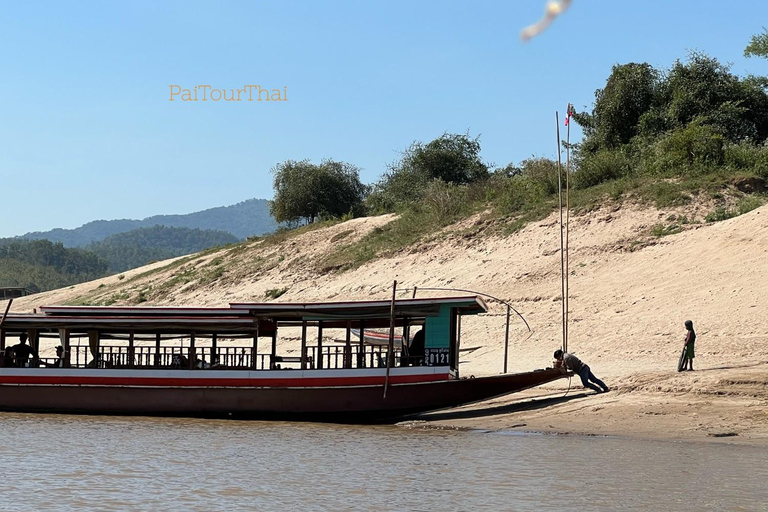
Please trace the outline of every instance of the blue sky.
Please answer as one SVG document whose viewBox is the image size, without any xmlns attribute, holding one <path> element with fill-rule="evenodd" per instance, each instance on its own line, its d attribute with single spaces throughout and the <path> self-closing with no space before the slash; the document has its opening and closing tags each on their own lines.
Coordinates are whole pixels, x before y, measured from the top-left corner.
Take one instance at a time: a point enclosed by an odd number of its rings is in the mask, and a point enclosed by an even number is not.
<svg viewBox="0 0 768 512">
<path fill-rule="evenodd" d="M 445 132 L 480 134 L 484 160 L 499 165 L 533 156 L 555 157 L 554 112 L 573 102 L 578 109 L 591 107 L 595 89 L 603 86 L 613 64 L 637 61 L 664 68 L 695 49 L 732 63 L 735 73 L 768 74 L 768 61 L 741 57 L 750 36 L 768 24 L 768 1 L 635 1 L 577 0 L 545 33 L 528 43 L 520 42 L 519 31 L 542 16 L 545 1 L 303 1 L 277 2 L 0 2 L 0 181 L 4 208 L 0 237 L 59 227 L 72 228 L 95 219 L 142 218 L 157 214 L 186 213 L 272 195 L 271 167 L 287 159 L 340 159 L 359 165 L 363 182 L 373 183 L 413 140 L 429 141 Z M 219 89 L 236 89 L 248 84 L 287 90 L 288 102 L 169 102 L 171 83 L 190 88 L 203 83 Z"/>
</svg>

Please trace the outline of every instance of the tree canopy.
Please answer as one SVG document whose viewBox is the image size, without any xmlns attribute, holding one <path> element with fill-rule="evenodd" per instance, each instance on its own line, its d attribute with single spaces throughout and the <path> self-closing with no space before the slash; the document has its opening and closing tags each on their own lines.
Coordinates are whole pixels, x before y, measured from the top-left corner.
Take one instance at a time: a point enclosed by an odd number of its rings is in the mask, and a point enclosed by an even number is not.
<svg viewBox="0 0 768 512">
<path fill-rule="evenodd" d="M 23 286 L 34 291 L 44 291 L 101 277 L 107 273 L 107 262 L 95 254 L 81 249 L 67 249 L 60 243 L 54 243 L 47 240 L 33 240 L 15 239 L 0 239 L 0 286 Z"/>
<path fill-rule="evenodd" d="M 762 33 L 753 35 L 748 45 L 745 49 L 744 54 L 745 57 L 757 57 L 768 58 L 768 30 L 764 29 Z"/>
<path fill-rule="evenodd" d="M 340 217 L 349 213 L 360 214 L 367 189 L 359 180 L 359 168 L 349 163 L 327 159 L 318 164 L 314 164 L 307 160 L 296 161 L 288 160 L 273 167 L 275 196 L 270 205 L 270 212 L 278 222 L 297 222 L 303 219 L 310 223 L 321 217 Z"/>
<path fill-rule="evenodd" d="M 708 172 L 738 153 L 733 147 L 741 147 L 741 154 L 763 144 L 768 137 L 768 96 L 760 81 L 752 77 L 742 78 L 732 73 L 730 67 L 707 55 L 693 52 L 685 62 L 677 61 L 669 70 L 661 71 L 646 63 L 632 63 L 614 66 L 604 88 L 596 90 L 593 111 L 578 113 L 573 117 L 584 129 L 584 140 L 577 146 L 575 183 L 579 186 L 591 186 L 632 173 L 660 175 Z"/>
<path fill-rule="evenodd" d="M 465 185 L 489 178 L 488 166 L 480 158 L 481 147 L 478 137 L 472 138 L 467 134 L 445 134 L 426 144 L 417 141 L 411 144 L 403 153 L 401 159 L 390 165 L 380 181 L 375 186 L 369 202 L 373 210 L 384 211 L 392 211 L 400 205 L 407 205 L 421 198 L 431 182 L 436 180 L 455 185 Z"/>
</svg>

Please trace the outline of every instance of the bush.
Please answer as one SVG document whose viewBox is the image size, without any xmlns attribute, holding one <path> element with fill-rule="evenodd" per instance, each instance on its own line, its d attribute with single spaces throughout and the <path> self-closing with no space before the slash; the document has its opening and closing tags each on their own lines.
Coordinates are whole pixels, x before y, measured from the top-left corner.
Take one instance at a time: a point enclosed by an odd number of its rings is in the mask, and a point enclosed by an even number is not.
<svg viewBox="0 0 768 512">
<path fill-rule="evenodd" d="M 578 188 L 585 188 L 597 185 L 607 181 L 617 179 L 630 174 L 631 170 L 630 162 L 624 151 L 616 150 L 601 150 L 591 154 L 584 155 L 578 165 L 578 169 L 573 174 L 573 185 Z"/>
<path fill-rule="evenodd" d="M 286 288 L 272 289 L 270 289 L 265 292 L 265 296 L 270 299 L 277 299 L 288 291 L 288 290 L 287 286 Z"/>
<path fill-rule="evenodd" d="M 552 160 L 545 158 L 531 158 L 521 162 L 520 174 L 525 178 L 532 182 L 540 185 L 546 194 L 557 194 L 559 185 L 558 178 L 558 163 Z M 563 188 L 565 188 L 565 168 L 563 165 L 560 169 L 562 174 L 561 178 Z"/>
<path fill-rule="evenodd" d="M 426 188 L 422 202 L 423 208 L 432 216 L 433 220 L 438 222 L 443 223 L 453 218 L 461 212 L 463 207 L 466 203 L 467 187 L 443 182 L 442 180 L 436 179 L 431 182 Z"/>
<path fill-rule="evenodd" d="M 493 180 L 492 186 L 489 186 L 487 196 L 489 200 L 494 202 L 501 213 L 506 214 L 517 213 L 530 208 L 533 206 L 544 202 L 547 196 L 546 189 L 542 183 L 522 176 L 516 176 L 511 178 L 500 180 Z"/>
<path fill-rule="evenodd" d="M 712 127 L 697 121 L 684 128 L 675 130 L 665 137 L 660 138 L 651 151 L 645 151 L 643 155 L 642 168 L 645 173 L 656 175 L 673 176 L 698 174 L 711 172 L 724 161 L 724 138 Z"/>
<path fill-rule="evenodd" d="M 749 212 L 763 205 L 763 200 L 756 196 L 745 196 L 739 201 L 733 209 L 728 209 L 721 207 L 710 213 L 705 218 L 705 222 L 715 222 L 729 219 Z"/>
<path fill-rule="evenodd" d="M 757 146 L 745 142 L 738 144 L 733 144 L 729 145 L 724 148 L 724 164 L 733 170 L 742 170 L 752 172 L 760 177 L 768 178 L 768 148 L 765 146 Z"/>
<path fill-rule="evenodd" d="M 764 204 L 762 199 L 756 196 L 745 196 L 737 203 L 736 208 L 737 215 L 742 215 L 760 207 Z"/>
</svg>

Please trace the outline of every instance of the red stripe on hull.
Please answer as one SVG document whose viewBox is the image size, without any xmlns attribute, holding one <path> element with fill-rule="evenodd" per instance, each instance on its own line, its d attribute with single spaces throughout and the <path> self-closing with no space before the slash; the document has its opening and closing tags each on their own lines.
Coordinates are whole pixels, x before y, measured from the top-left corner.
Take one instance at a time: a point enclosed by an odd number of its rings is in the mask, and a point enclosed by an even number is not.
<svg viewBox="0 0 768 512">
<path fill-rule="evenodd" d="M 57 376 L 0 376 L 0 384 L 17 385 L 57 385 L 80 386 L 130 386 L 153 387 L 222 387 L 279 388 L 297 387 L 301 388 L 310 387 L 333 387 L 383 385 L 386 377 L 381 376 L 359 377 L 291 378 L 260 378 L 256 379 L 218 378 L 156 378 Z M 390 376 L 389 383 L 394 384 L 405 384 L 449 380 L 449 374 L 427 374 L 425 375 L 412 375 Z"/>
</svg>

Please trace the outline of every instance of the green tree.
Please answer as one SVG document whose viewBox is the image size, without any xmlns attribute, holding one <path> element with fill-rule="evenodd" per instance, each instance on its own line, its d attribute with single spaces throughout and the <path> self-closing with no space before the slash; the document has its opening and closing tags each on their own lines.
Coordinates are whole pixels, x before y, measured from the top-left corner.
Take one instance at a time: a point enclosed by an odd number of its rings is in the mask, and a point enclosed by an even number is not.
<svg viewBox="0 0 768 512">
<path fill-rule="evenodd" d="M 638 134 L 639 119 L 652 108 L 657 99 L 660 86 L 659 72 L 647 63 L 630 63 L 614 66 L 604 88 L 595 92 L 595 105 L 591 116 L 576 115 L 575 120 L 584 127 L 586 135 L 596 147 L 614 148 L 627 143 Z"/>
<path fill-rule="evenodd" d="M 440 180 L 448 184 L 463 185 L 486 179 L 490 176 L 488 167 L 480 157 L 480 143 L 478 137 L 472 138 L 467 134 L 445 134 L 428 143 L 414 142 L 404 151 L 401 159 L 390 166 L 375 187 L 368 201 L 369 208 L 378 212 L 395 210 L 422 198 L 427 188 L 433 180 Z"/>
<path fill-rule="evenodd" d="M 764 28 L 762 33 L 753 35 L 751 38 L 750 42 L 744 51 L 744 57 L 757 57 L 768 58 L 768 31 Z"/>
<path fill-rule="evenodd" d="M 723 134 L 728 141 L 737 142 L 744 140 L 763 141 L 768 135 L 768 99 L 760 87 L 731 73 L 729 66 L 722 64 L 716 59 L 700 53 L 692 53 L 686 63 L 677 61 L 668 74 L 666 89 L 667 116 L 673 128 L 683 128 L 697 119 L 712 126 Z"/>
<path fill-rule="evenodd" d="M 270 212 L 278 222 L 297 222 L 303 219 L 310 223 L 315 221 L 319 217 L 339 217 L 348 213 L 360 214 L 367 189 L 359 180 L 359 168 L 351 164 L 327 159 L 318 164 L 314 164 L 307 160 L 298 161 L 288 160 L 275 166 L 271 171 L 274 175 L 274 185 L 275 195 L 270 204 Z"/>
</svg>

